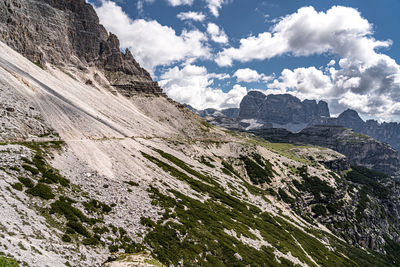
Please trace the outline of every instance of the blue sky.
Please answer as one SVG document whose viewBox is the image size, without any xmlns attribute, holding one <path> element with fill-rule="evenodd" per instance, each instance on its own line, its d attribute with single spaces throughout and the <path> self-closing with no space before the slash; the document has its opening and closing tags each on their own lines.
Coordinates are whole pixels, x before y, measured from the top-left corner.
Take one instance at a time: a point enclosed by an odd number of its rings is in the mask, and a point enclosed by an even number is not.
<svg viewBox="0 0 400 267">
<path fill-rule="evenodd" d="M 397 28 L 400 23 L 400 0 L 373 1 L 369 0 L 325 1 L 315 0 L 275 0 L 271 1 L 239 0 L 91 0 L 105 28 L 118 35 L 123 48 L 128 47 L 141 65 L 148 69 L 170 97 L 180 102 L 184 102 L 200 109 L 209 107 L 218 108 L 237 107 L 246 92 L 255 89 L 270 93 L 289 93 L 302 98 L 325 100 L 330 104 L 332 113 L 336 114 L 348 108 L 356 109 L 365 118 L 376 118 L 382 120 L 398 120 L 400 112 L 400 68 L 397 63 L 400 58 L 400 34 Z"/>
</svg>

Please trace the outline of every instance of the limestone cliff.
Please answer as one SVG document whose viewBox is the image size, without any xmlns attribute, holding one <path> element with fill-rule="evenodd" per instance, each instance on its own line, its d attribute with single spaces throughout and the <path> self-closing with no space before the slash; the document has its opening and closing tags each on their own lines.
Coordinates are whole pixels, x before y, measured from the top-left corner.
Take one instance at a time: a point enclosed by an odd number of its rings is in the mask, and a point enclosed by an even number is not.
<svg viewBox="0 0 400 267">
<path fill-rule="evenodd" d="M 136 62 L 128 49 L 123 54 L 120 50 L 120 44 L 118 38 L 113 33 L 108 34 L 104 27 L 100 23 L 94 8 L 84 0 L 67 0 L 63 1 L 51 0 L 5 0 L 0 2 L 0 39 L 15 50 L 42 67 L 47 63 L 59 66 L 77 66 L 83 71 L 87 71 L 91 67 L 95 67 L 103 71 L 110 84 L 118 89 L 126 96 L 130 96 L 136 92 L 141 92 L 155 94 L 162 94 L 162 90 L 152 79 L 149 73 Z"/>
</svg>

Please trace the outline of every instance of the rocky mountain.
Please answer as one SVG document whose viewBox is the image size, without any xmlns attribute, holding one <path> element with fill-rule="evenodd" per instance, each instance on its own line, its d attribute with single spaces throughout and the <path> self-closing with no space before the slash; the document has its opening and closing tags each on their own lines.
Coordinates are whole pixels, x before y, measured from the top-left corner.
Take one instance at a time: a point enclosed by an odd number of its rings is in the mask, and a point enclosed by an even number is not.
<svg viewBox="0 0 400 267">
<path fill-rule="evenodd" d="M 395 122 L 386 122 L 380 123 L 375 120 L 369 120 L 365 121 L 361 119 L 357 112 L 354 110 L 348 109 L 342 113 L 336 118 L 318 118 L 314 120 L 311 124 L 327 125 L 339 125 L 344 126 L 350 128 L 359 133 L 365 134 L 374 138 L 382 142 L 390 144 L 392 147 L 398 151 L 400 151 L 400 124 Z"/>
<path fill-rule="evenodd" d="M 121 53 L 115 36 L 104 31 L 92 7 L 83 0 L 5 0 L 0 3 L 0 143 L 0 266 L 126 266 L 130 265 L 161 266 L 398 266 L 400 261 L 399 193 L 400 185 L 390 177 L 359 167 L 349 168 L 348 158 L 328 148 L 271 143 L 245 133 L 236 133 L 210 125 L 183 105 L 168 99 L 152 81 L 150 76 L 137 65 L 128 51 Z"/>
<path fill-rule="evenodd" d="M 340 126 L 320 126 L 316 125 L 304 129 L 298 133 L 292 133 L 284 129 L 280 129 L 272 128 L 251 130 L 250 132 L 267 140 L 272 142 L 285 143 L 289 143 L 299 145 L 315 145 L 332 149 L 346 156 L 352 166 L 361 166 L 391 175 L 399 175 L 400 167 L 400 161 L 398 157 L 398 152 L 388 145 L 380 142 L 366 135 L 360 134 L 348 128 Z"/>
<path fill-rule="evenodd" d="M 308 125 L 313 119 L 324 117 L 330 117 L 329 111 L 327 103 L 323 101 L 317 102 L 314 100 L 307 100 L 301 101 L 297 98 L 289 94 L 281 95 L 265 95 L 264 93 L 256 91 L 250 91 L 243 99 L 240 104 L 240 110 L 237 119 L 240 120 L 246 120 L 253 119 L 263 124 L 268 123 L 272 123 L 275 128 L 280 128 L 299 129 L 304 128 L 304 125 Z"/>
<path fill-rule="evenodd" d="M 12 48 L 26 57 L 39 66 L 43 66 L 47 63 L 65 67 L 73 66 L 85 72 L 89 72 L 91 67 L 96 67 L 101 70 L 111 85 L 129 96 L 132 92 L 141 91 L 162 94 L 162 90 L 152 79 L 147 71 L 141 68 L 128 49 L 124 53 L 120 52 L 119 40 L 113 33 L 109 34 L 101 24 L 94 10 L 91 5 L 83 1 L 69 0 L 65 1 L 49 0 L 40 1 L 34 0 L 5 0 L 0 2 L 0 39 Z M 102 82 L 98 74 L 92 78 Z M 88 83 L 93 82 L 88 79 Z"/>
</svg>

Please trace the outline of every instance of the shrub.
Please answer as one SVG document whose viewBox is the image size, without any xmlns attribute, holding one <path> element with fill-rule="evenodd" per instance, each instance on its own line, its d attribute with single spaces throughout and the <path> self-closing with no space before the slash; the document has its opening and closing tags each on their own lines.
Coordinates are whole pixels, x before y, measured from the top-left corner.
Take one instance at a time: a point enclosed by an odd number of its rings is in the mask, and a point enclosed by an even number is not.
<svg viewBox="0 0 400 267">
<path fill-rule="evenodd" d="M 94 237 L 89 237 L 85 239 L 82 242 L 83 245 L 94 246 L 99 244 L 99 240 Z"/>
<path fill-rule="evenodd" d="M 317 204 L 312 207 L 312 212 L 314 212 L 316 216 L 316 217 L 325 216 L 326 216 L 327 212 L 327 211 L 324 205 L 318 204 Z"/>
<path fill-rule="evenodd" d="M 71 237 L 67 234 L 64 234 L 61 239 L 63 242 L 67 242 L 68 243 L 72 241 Z"/>
<path fill-rule="evenodd" d="M 26 192 L 34 196 L 38 196 L 46 200 L 52 199 L 54 198 L 54 194 L 52 193 L 52 189 L 47 185 L 40 183 L 37 184 L 37 185 L 32 188 L 28 189 Z"/>
<path fill-rule="evenodd" d="M 34 175 L 35 175 L 39 174 L 39 170 L 38 170 L 35 168 L 29 165 L 25 164 L 22 165 L 22 166 L 25 170 L 30 172 Z"/>
<path fill-rule="evenodd" d="M 34 183 L 30 178 L 22 177 L 18 177 L 18 180 L 26 187 L 30 188 L 34 187 Z"/>
<path fill-rule="evenodd" d="M 87 211 L 94 212 L 99 212 L 100 210 L 103 212 L 107 213 L 111 211 L 112 209 L 110 206 L 102 202 L 93 199 L 88 202 L 84 202 L 83 205 Z"/>
<path fill-rule="evenodd" d="M 24 186 L 20 183 L 15 183 L 11 185 L 12 188 L 19 191 L 22 191 L 23 187 Z"/>
<path fill-rule="evenodd" d="M 72 206 L 70 200 L 69 202 L 67 198 L 60 197 L 60 199 L 51 204 L 50 214 L 51 213 L 57 213 L 61 215 L 64 215 L 65 217 L 68 221 L 77 221 L 78 219 L 83 222 L 88 222 L 89 220 L 80 210 Z"/>
<path fill-rule="evenodd" d="M 9 168 L 9 169 L 14 171 L 19 172 L 20 170 L 18 167 L 14 166 L 10 167 Z"/>
<path fill-rule="evenodd" d="M 279 188 L 278 192 L 280 197 L 281 197 L 283 201 L 289 204 L 294 203 L 294 199 L 289 196 L 282 188 Z"/>
<path fill-rule="evenodd" d="M 264 166 L 262 167 L 254 161 L 248 157 L 242 155 L 241 159 L 245 165 L 245 168 L 248 175 L 251 181 L 255 184 L 262 184 L 266 182 L 269 183 L 271 182 L 270 176 L 271 178 L 273 175 L 272 168 L 267 167 L 269 166 Z"/>
<path fill-rule="evenodd" d="M 68 221 L 67 223 L 67 227 L 69 227 L 73 229 L 76 232 L 81 235 L 86 237 L 90 237 L 90 235 L 86 228 L 80 223 L 75 221 Z"/>
<path fill-rule="evenodd" d="M 118 251 L 118 246 L 116 245 L 110 245 L 108 248 L 110 253 L 114 253 Z"/>
<path fill-rule="evenodd" d="M 138 186 L 140 185 L 136 182 L 132 181 L 125 181 L 126 184 L 133 186 Z"/>
</svg>

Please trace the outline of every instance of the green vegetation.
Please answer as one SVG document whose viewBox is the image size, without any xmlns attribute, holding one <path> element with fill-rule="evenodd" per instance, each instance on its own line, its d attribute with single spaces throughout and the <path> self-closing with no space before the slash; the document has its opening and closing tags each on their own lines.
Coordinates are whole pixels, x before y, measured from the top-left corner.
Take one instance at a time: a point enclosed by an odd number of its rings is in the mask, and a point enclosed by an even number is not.
<svg viewBox="0 0 400 267">
<path fill-rule="evenodd" d="M 89 218 L 84 215 L 80 210 L 72 206 L 72 201 L 63 197 L 60 197 L 60 198 L 51 204 L 50 214 L 52 214 L 56 213 L 62 215 L 69 221 L 76 221 L 80 220 L 82 222 L 89 222 Z"/>
<path fill-rule="evenodd" d="M 253 160 L 246 156 L 242 156 L 241 159 L 244 163 L 247 174 L 252 182 L 257 185 L 266 183 L 270 183 L 273 176 L 273 172 L 271 164 L 267 164 L 263 162 L 260 158 L 256 157 L 256 161 Z"/>
<path fill-rule="evenodd" d="M 19 265 L 17 261 L 11 258 L 3 256 L 0 255 L 0 267 L 18 267 Z"/>
<path fill-rule="evenodd" d="M 364 215 L 364 211 L 367 207 L 370 201 L 369 196 L 375 197 L 379 199 L 384 201 L 388 199 L 390 195 L 390 190 L 384 186 L 380 182 L 389 179 L 387 175 L 362 167 L 356 166 L 352 166 L 352 169 L 344 174 L 345 179 L 361 186 L 361 188 L 359 191 L 359 197 L 356 212 L 355 211 L 357 221 L 361 221 Z"/>
<path fill-rule="evenodd" d="M 261 146 L 263 146 L 276 153 L 290 159 L 294 160 L 303 164 L 310 165 L 314 163 L 307 158 L 296 155 L 292 150 L 295 149 L 307 148 L 311 148 L 313 146 L 297 146 L 292 144 L 282 143 L 274 143 L 268 142 L 263 139 L 259 139 L 255 140 L 252 140 L 251 142 Z"/>
<path fill-rule="evenodd" d="M 194 175 L 197 179 L 192 178 L 176 168 L 148 154 L 142 153 L 144 157 L 178 179 L 186 182 L 195 190 L 208 195 L 209 199 L 203 202 L 189 197 L 174 190 L 169 191 L 174 197 L 160 193 L 156 188 L 151 188 L 150 192 L 157 204 L 165 209 L 165 213 L 160 221 L 155 222 L 147 218 L 142 218 L 141 223 L 147 226 L 150 232 L 145 238 L 145 242 L 152 248 L 153 256 L 166 265 L 175 264 L 182 260 L 188 265 L 223 266 L 263 266 L 267 261 L 270 266 L 280 266 L 276 261 L 272 248 L 262 247 L 260 251 L 244 244 L 225 230 L 234 231 L 238 237 L 242 235 L 252 239 L 257 239 L 249 229 L 258 229 L 263 238 L 279 250 L 285 253 L 289 251 L 303 262 L 311 266 L 315 266 L 305 254 L 302 249 L 293 238 L 293 235 L 301 245 L 314 259 L 319 264 L 325 266 L 355 266 L 355 263 L 329 250 L 316 239 L 279 217 L 273 217 L 254 206 L 240 200 L 226 193 L 221 186 L 210 178 L 205 179 L 201 174 Z M 160 151 L 159 154 L 180 168 L 192 174 L 198 173 L 184 163 L 173 156 Z M 237 252 L 242 258 L 242 262 L 234 256 Z M 173 221 L 178 219 L 180 223 Z"/>
<path fill-rule="evenodd" d="M 386 199 L 389 195 L 390 191 L 380 183 L 377 181 L 390 178 L 386 175 L 363 167 L 356 166 L 352 166 L 351 170 L 345 174 L 345 178 L 349 181 L 362 185 L 365 192 L 374 196 L 381 199 Z"/>
<path fill-rule="evenodd" d="M 211 168 L 215 168 L 215 164 L 214 166 L 210 161 L 207 161 L 211 159 L 209 157 L 208 160 L 202 155 L 200 159 L 200 163 L 201 163 Z"/>
<path fill-rule="evenodd" d="M 282 188 L 281 189 L 280 187 L 278 191 L 279 195 L 283 201 L 289 204 L 292 204 L 296 201 L 288 195 Z"/>
<path fill-rule="evenodd" d="M 310 177 L 307 170 L 307 166 L 302 166 L 297 169 L 299 175 L 303 178 L 303 182 L 301 183 L 296 180 L 292 180 L 294 185 L 299 191 L 308 192 L 312 193 L 314 197 L 314 202 L 319 203 L 329 203 L 335 192 L 333 188 L 329 186 L 327 182 L 320 179 L 314 176 Z"/>
<path fill-rule="evenodd" d="M 222 169 L 223 172 L 224 170 L 225 169 L 227 172 L 232 174 L 238 177 L 240 177 L 239 173 L 237 173 L 235 169 L 234 169 L 232 165 L 225 161 L 222 161 L 222 165 L 224 166 L 224 169 Z"/>
<path fill-rule="evenodd" d="M 318 204 L 317 204 L 312 207 L 312 213 L 313 211 L 316 217 L 322 216 L 326 216 L 327 212 L 327 211 L 324 205 Z"/>
<path fill-rule="evenodd" d="M 30 188 L 34 187 L 34 183 L 30 178 L 22 177 L 18 177 L 18 179 L 25 187 Z"/>
<path fill-rule="evenodd" d="M 88 202 L 84 202 L 83 205 L 87 211 L 92 212 L 100 212 L 109 213 L 112 209 L 110 206 L 102 202 L 92 199 Z"/>
<path fill-rule="evenodd" d="M 39 173 L 39 171 L 35 168 L 29 165 L 25 164 L 23 164 L 22 167 L 26 170 L 30 172 L 34 175 L 40 174 Z"/>
<path fill-rule="evenodd" d="M 23 185 L 20 183 L 15 183 L 11 185 L 12 188 L 18 191 L 22 191 L 23 189 Z"/>
<path fill-rule="evenodd" d="M 49 200 L 54 198 L 55 196 L 52 191 L 52 190 L 49 186 L 42 183 L 38 183 L 37 185 L 29 189 L 25 192 L 34 196 L 37 196 L 46 200 Z"/>
<path fill-rule="evenodd" d="M 72 229 L 77 233 L 85 237 L 90 237 L 90 233 L 88 231 L 80 222 L 74 221 L 68 221 L 66 225 L 68 227 Z"/>
<path fill-rule="evenodd" d="M 136 182 L 132 181 L 125 181 L 123 182 L 131 186 L 136 186 L 136 187 L 140 185 Z"/>
<path fill-rule="evenodd" d="M 208 128 L 212 128 L 213 126 L 211 124 L 204 120 L 201 120 L 200 123 L 207 128 L 208 131 Z"/>
<path fill-rule="evenodd" d="M 69 235 L 65 234 L 64 234 L 61 239 L 63 242 L 67 242 L 68 243 L 72 241 L 71 237 Z"/>
</svg>

